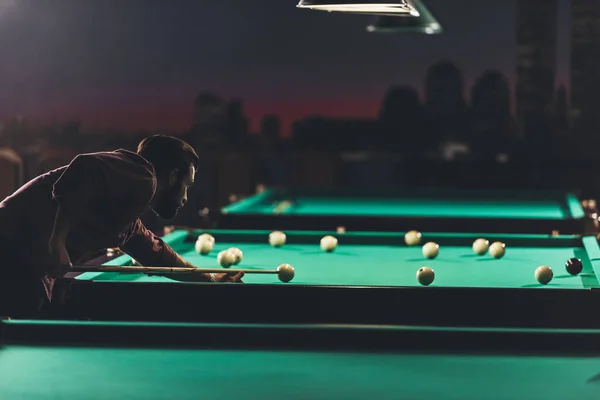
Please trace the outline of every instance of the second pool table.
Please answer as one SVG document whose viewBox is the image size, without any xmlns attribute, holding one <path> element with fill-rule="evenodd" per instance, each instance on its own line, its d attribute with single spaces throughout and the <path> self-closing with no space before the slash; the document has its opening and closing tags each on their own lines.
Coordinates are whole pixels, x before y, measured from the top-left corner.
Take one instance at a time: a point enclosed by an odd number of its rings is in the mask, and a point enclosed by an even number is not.
<svg viewBox="0 0 600 400">
<path fill-rule="evenodd" d="M 575 194 L 560 192 L 518 191 L 414 189 L 410 190 L 399 190 L 309 189 L 282 188 L 268 190 L 224 207 L 218 219 L 219 229 L 335 230 L 339 226 L 351 231 L 401 231 L 414 229 L 426 232 L 491 232 L 514 233 L 551 233 L 556 230 L 561 233 L 576 234 L 595 229 L 590 218 L 586 218 L 586 214 L 580 200 Z"/>
<path fill-rule="evenodd" d="M 597 399 L 600 392 L 600 353 L 598 349 L 599 331 L 567 330 L 563 331 L 381 326 L 216 324 L 25 321 L 0 321 L 0 397 L 4 399 L 37 400 L 188 399 L 233 399 L 266 400 L 297 399 L 326 400 L 402 399 L 441 400 L 532 400 Z"/>
<path fill-rule="evenodd" d="M 216 254 L 221 250 L 236 246 L 244 252 L 244 259 L 238 267 L 248 270 L 273 269 L 284 262 L 295 266 L 295 278 L 289 283 L 280 283 L 275 275 L 247 274 L 243 284 L 179 283 L 163 277 L 114 273 L 83 273 L 72 281 L 68 307 L 77 317 L 109 319 L 230 321 L 253 322 L 293 322 L 402 323 L 440 325 L 541 326 L 600 326 L 600 317 L 594 317 L 600 298 L 598 278 L 600 272 L 600 249 L 595 237 L 562 236 L 440 233 L 424 235 L 423 242 L 434 241 L 440 245 L 440 255 L 431 261 L 422 256 L 420 246 L 406 247 L 402 233 L 379 232 L 334 234 L 330 232 L 288 231 L 286 245 L 275 249 L 268 244 L 268 231 L 210 231 L 217 241 L 214 250 L 207 256 L 198 255 L 193 248 L 200 231 L 181 229 L 162 238 L 185 258 L 199 267 L 217 268 Z M 507 254 L 499 261 L 488 255 L 476 257 L 470 245 L 479 237 L 506 242 Z M 555 277 L 549 285 L 543 285 L 534 280 L 534 271 L 540 264 L 553 267 Z M 422 265 L 435 269 L 436 279 L 430 287 L 419 286 L 415 274 Z M 319 246 L 319 239 L 327 234 L 337 235 L 340 244 L 333 253 L 324 253 Z M 563 264 L 571 257 L 581 258 L 584 271 L 576 276 L 568 275 Z M 131 265 L 132 259 L 126 254 L 109 261 L 108 265 Z"/>
</svg>

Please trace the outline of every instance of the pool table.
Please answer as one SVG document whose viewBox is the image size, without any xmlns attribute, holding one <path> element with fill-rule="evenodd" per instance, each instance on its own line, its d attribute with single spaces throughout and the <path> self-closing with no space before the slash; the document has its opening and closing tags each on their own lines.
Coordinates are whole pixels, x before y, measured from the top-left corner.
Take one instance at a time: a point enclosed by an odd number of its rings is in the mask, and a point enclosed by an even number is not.
<svg viewBox="0 0 600 400">
<path fill-rule="evenodd" d="M 354 189 L 329 189 L 325 190 L 288 188 L 284 189 L 271 189 L 223 207 L 218 218 L 218 228 L 223 229 L 274 229 L 297 230 L 336 230 L 339 226 L 352 231 L 405 231 L 413 229 L 425 232 L 488 232 L 511 233 L 551 233 L 556 231 L 567 234 L 578 234 L 595 230 L 594 222 L 585 212 L 581 202 L 575 194 L 560 192 L 488 191 L 412 190 L 377 190 L 361 191 Z"/>
<path fill-rule="evenodd" d="M 215 249 L 205 257 L 195 253 L 194 244 L 201 231 L 181 229 L 163 237 L 178 253 L 198 267 L 218 268 L 216 257 L 219 251 L 236 246 L 244 252 L 244 259 L 238 267 L 249 271 L 275 268 L 284 262 L 295 267 L 295 277 L 290 283 L 281 283 L 275 274 L 246 274 L 243 284 L 212 283 L 181 283 L 162 277 L 133 274 L 88 272 L 77 276 L 70 282 L 64 310 L 72 318 L 135 320 L 286 323 L 355 323 L 488 326 L 571 327 L 600 327 L 600 293 L 598 279 L 600 272 L 600 249 L 594 236 L 438 233 L 423 235 L 423 242 L 434 241 L 440 245 L 440 255 L 432 261 L 423 257 L 420 246 L 405 246 L 403 233 L 377 232 L 349 232 L 342 234 L 327 232 L 287 231 L 287 244 L 278 249 L 268 245 L 268 231 L 215 230 L 210 232 L 216 239 Z M 479 237 L 506 242 L 507 252 L 503 259 L 493 259 L 490 255 L 475 256 L 470 245 Z M 553 267 L 555 277 L 547 286 L 534 280 L 534 271 L 540 264 Z M 436 278 L 432 285 L 424 287 L 417 282 L 416 272 L 422 265 L 435 269 Z M 326 234 L 336 235 L 340 244 L 333 253 L 325 253 L 320 249 L 319 240 Z M 568 275 L 563 264 L 571 257 L 580 257 L 584 266 L 583 272 L 576 276 Z M 131 265 L 132 259 L 125 254 L 105 263 L 114 266 Z"/>
<path fill-rule="evenodd" d="M 600 394 L 600 330 L 481 329 L 391 326 L 218 324 L 28 321 L 1 321 L 0 398 L 34 400 L 175 399 L 243 399 L 254 400 L 307 399 L 348 400 L 381 399 L 532 400 L 597 399 Z"/>
</svg>

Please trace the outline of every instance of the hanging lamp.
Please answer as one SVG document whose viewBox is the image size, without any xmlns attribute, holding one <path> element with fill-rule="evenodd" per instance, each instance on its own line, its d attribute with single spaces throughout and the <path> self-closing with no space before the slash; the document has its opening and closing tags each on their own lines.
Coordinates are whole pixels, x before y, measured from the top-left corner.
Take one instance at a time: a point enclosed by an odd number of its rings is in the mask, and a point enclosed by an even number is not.
<svg viewBox="0 0 600 400">
<path fill-rule="evenodd" d="M 415 18 L 410 18 L 399 16 L 394 17 L 390 16 L 381 16 L 376 19 L 375 22 L 367 26 L 367 31 L 371 32 L 390 33 L 410 33 L 441 34 L 443 31 L 443 27 L 427 8 L 421 0 L 409 0 L 411 6 L 418 12 L 419 16 Z"/>
<path fill-rule="evenodd" d="M 419 15 L 417 10 L 409 4 L 407 0 L 387 1 L 383 0 L 327 0 L 323 1 L 311 0 L 301 0 L 296 7 L 301 8 L 322 11 L 384 16 L 402 16 L 418 17 Z"/>
</svg>

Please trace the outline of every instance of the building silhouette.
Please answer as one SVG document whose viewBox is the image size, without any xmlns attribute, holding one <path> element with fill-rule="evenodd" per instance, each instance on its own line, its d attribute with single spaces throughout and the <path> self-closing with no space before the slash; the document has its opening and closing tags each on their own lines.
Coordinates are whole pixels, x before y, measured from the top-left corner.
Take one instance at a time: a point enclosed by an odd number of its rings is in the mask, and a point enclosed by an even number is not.
<svg viewBox="0 0 600 400">
<path fill-rule="evenodd" d="M 471 141 L 473 152 L 477 157 L 490 158 L 496 158 L 501 153 L 509 153 L 512 140 L 514 136 L 513 121 L 511 113 L 510 89 L 508 81 L 500 72 L 491 70 L 481 75 L 476 81 L 471 90 L 471 129 L 472 137 Z"/>
<path fill-rule="evenodd" d="M 417 92 L 415 89 L 409 86 L 402 85 L 400 86 L 391 86 L 385 94 L 378 117 L 380 129 L 380 139 L 383 140 L 382 147 L 390 150 L 394 150 L 411 155 L 420 154 L 424 149 L 424 144 L 427 139 L 424 133 L 424 111 Z"/>
<path fill-rule="evenodd" d="M 319 116 L 313 116 L 294 122 L 292 130 L 292 140 L 295 147 L 299 149 L 308 149 L 312 150 L 336 152 L 343 151 L 359 151 L 376 150 L 381 142 L 377 122 L 378 121 L 366 118 L 347 119 L 329 118 Z"/>
<path fill-rule="evenodd" d="M 227 108 L 226 122 L 227 126 L 227 143 L 233 145 L 240 145 L 248 138 L 249 123 L 244 111 L 244 104 L 242 100 L 237 99 L 228 103 Z"/>
<path fill-rule="evenodd" d="M 227 124 L 229 112 L 228 105 L 226 101 L 220 97 L 212 93 L 200 93 L 196 98 L 194 102 L 194 106 L 193 123 L 191 135 L 192 139 L 194 145 L 211 144 L 217 145 L 225 142 L 228 127 Z"/>
<path fill-rule="evenodd" d="M 557 38 L 557 20 L 558 4 L 557 0 L 518 0 L 517 5 L 517 82 L 516 99 L 517 117 L 526 135 L 531 135 L 533 130 L 538 130 L 551 113 L 554 102 L 556 66 Z"/>
<path fill-rule="evenodd" d="M 427 73 L 425 85 L 425 103 L 427 124 L 426 128 L 431 137 L 433 143 L 437 143 L 449 141 L 463 141 L 468 140 L 468 110 L 464 94 L 464 81 L 462 73 L 454 63 L 446 60 L 441 60 L 430 67 Z"/>
<path fill-rule="evenodd" d="M 266 140 L 266 141 L 271 143 L 275 142 L 279 140 L 281 135 L 281 125 L 279 117 L 276 115 L 265 115 L 261 120 L 260 136 Z"/>
<path fill-rule="evenodd" d="M 579 141 L 588 149 L 593 148 L 590 144 L 596 144 L 600 142 L 598 131 L 600 127 L 600 113 L 597 108 L 600 100 L 600 1 L 590 0 L 572 0 L 571 61 L 571 106 L 573 113 L 573 128 Z"/>
<path fill-rule="evenodd" d="M 555 106 L 555 115 L 557 131 L 560 136 L 566 136 L 570 131 L 570 125 L 569 106 L 568 93 L 565 85 L 560 85 L 557 90 Z"/>
</svg>

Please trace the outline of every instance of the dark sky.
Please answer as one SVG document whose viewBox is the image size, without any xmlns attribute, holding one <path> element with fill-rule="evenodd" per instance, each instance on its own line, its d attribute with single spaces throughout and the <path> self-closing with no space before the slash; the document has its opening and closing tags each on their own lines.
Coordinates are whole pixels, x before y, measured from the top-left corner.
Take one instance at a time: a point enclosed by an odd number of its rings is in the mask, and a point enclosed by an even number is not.
<svg viewBox="0 0 600 400">
<path fill-rule="evenodd" d="M 368 117 L 376 114 L 385 91 L 392 84 L 410 84 L 421 90 L 427 66 L 442 58 L 451 59 L 463 69 L 467 85 L 488 68 L 498 69 L 514 82 L 515 46 L 515 0 L 426 0 L 427 4 L 447 30 L 443 35 L 391 35 L 367 33 L 364 27 L 372 20 L 368 17 L 344 15 L 296 9 L 297 0 L 0 0 L 0 121 L 18 113 L 41 122 L 79 118 L 87 129 L 120 128 L 129 130 L 148 129 L 168 132 L 187 129 L 190 125 L 193 99 L 199 91 L 212 91 L 228 99 L 242 97 L 255 130 L 262 115 L 272 113 L 281 115 L 286 130 L 294 119 L 314 114 L 345 117 Z M 563 17 L 559 17 L 559 81 L 568 83 L 568 0 L 560 0 Z"/>
</svg>

